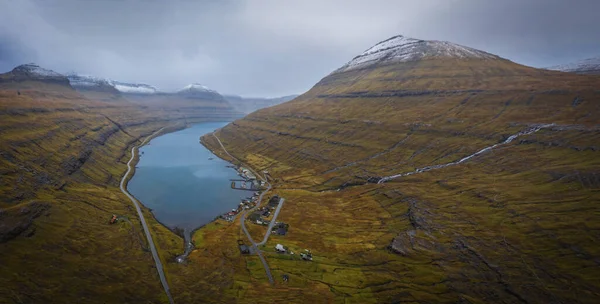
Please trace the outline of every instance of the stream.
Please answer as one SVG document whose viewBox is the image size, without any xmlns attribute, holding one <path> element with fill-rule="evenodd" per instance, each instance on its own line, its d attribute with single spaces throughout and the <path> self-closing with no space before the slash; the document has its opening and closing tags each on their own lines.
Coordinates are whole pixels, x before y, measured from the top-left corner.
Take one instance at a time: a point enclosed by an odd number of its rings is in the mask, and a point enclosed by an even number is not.
<svg viewBox="0 0 600 304">
<path fill-rule="evenodd" d="M 381 184 L 396 178 L 408 176 L 433 170 L 447 167 L 460 164 L 469 160 L 472 158 L 489 151 L 499 146 L 508 144 L 520 136 L 532 134 L 542 129 L 554 126 L 554 124 L 545 124 L 532 127 L 512 135 L 502 142 L 484 148 L 470 155 L 464 157 L 459 160 L 450 163 L 434 165 L 420 168 L 410 172 L 402 173 L 381 178 L 378 182 L 378 184 Z"/>
</svg>

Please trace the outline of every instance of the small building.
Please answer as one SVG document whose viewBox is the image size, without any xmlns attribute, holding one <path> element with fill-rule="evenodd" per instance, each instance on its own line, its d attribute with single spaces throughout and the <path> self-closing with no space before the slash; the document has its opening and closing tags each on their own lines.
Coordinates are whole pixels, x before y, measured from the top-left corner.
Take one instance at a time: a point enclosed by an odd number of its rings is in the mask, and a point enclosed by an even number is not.
<svg viewBox="0 0 600 304">
<path fill-rule="evenodd" d="M 283 245 L 279 244 L 278 243 L 275 247 L 276 251 L 280 253 L 285 253 L 286 251 Z"/>
<path fill-rule="evenodd" d="M 244 244 L 242 245 L 240 245 L 240 252 L 243 254 L 249 254 L 250 252 L 250 250 L 248 246 Z"/>
<path fill-rule="evenodd" d="M 275 234 L 284 236 L 286 235 L 290 225 L 283 222 L 279 222 L 273 227 L 272 232 L 272 233 L 276 233 Z"/>
<path fill-rule="evenodd" d="M 287 231 L 284 227 L 279 227 L 278 229 L 277 227 L 276 234 L 284 236 L 286 235 Z"/>
<path fill-rule="evenodd" d="M 246 246 L 242 240 L 238 240 L 237 242 L 239 247 L 240 253 L 243 254 L 248 254 L 250 253 L 250 249 L 247 245 Z"/>
</svg>

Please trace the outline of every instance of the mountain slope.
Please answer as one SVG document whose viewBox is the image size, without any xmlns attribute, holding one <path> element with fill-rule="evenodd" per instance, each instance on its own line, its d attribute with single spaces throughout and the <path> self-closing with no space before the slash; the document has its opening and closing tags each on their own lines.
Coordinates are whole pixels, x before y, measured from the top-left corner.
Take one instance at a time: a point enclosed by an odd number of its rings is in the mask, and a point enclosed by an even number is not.
<svg viewBox="0 0 600 304">
<path fill-rule="evenodd" d="M 0 75 L 0 215 L 0 297 L 0 303 L 164 303 L 166 300 L 136 212 L 126 196 L 119 190 L 119 182 L 126 170 L 132 147 L 141 143 L 147 136 L 164 127 L 164 132 L 179 129 L 198 122 L 231 120 L 240 114 L 227 108 L 206 107 L 202 101 L 180 99 L 175 103 L 148 103 L 141 105 L 134 102 L 106 102 L 102 99 L 89 98 L 72 88 L 68 79 L 60 74 L 39 71 L 43 68 L 28 65 Z M 165 264 L 181 251 L 183 240 L 156 221 L 148 209 L 143 210 Z M 109 221 L 114 213 L 126 219 L 110 226 Z M 170 271 L 169 280 L 178 280 L 178 271 Z M 175 282 L 170 286 L 176 290 L 185 288 Z"/>
<path fill-rule="evenodd" d="M 450 43 L 394 37 L 371 48 L 323 79 L 309 91 L 290 102 L 258 111 L 215 132 L 230 153 L 259 170 L 268 170 L 275 179 L 275 192 L 287 198 L 279 218 L 295 229 L 283 238 L 274 238 L 267 243 L 267 249 L 280 242 L 294 250 L 312 249 L 318 259 L 308 268 L 277 256 L 268 256 L 270 266 L 288 274 L 307 293 L 338 299 L 359 297 L 365 301 L 461 302 L 544 302 L 593 303 L 600 295 L 600 285 L 596 271 L 600 250 L 595 240 L 600 230 L 598 214 L 600 162 L 598 143 L 600 139 L 600 80 L 596 77 L 569 74 L 526 67 L 490 54 Z M 463 163 L 429 171 L 416 169 L 455 162 L 492 146 Z M 220 146 L 211 136 L 205 136 L 202 141 L 218 153 Z M 408 172 L 415 174 L 377 183 L 383 177 Z M 537 126 L 545 126 L 533 134 Z"/>
<path fill-rule="evenodd" d="M 570 72 L 579 74 L 583 74 L 600 75 L 600 57 L 594 57 L 596 58 L 591 58 L 583 60 L 578 62 L 567 64 L 550 67 L 546 69 L 566 72 Z"/>
</svg>

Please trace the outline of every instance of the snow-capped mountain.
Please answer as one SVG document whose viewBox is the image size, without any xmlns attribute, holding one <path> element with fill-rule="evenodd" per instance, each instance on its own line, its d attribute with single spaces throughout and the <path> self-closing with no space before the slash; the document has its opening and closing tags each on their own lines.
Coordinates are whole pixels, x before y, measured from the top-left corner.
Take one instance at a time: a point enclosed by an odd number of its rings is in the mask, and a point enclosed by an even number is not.
<svg viewBox="0 0 600 304">
<path fill-rule="evenodd" d="M 580 74 L 595 74 L 600 75 L 600 57 L 593 57 L 595 58 L 590 58 L 576 62 L 572 63 L 554 66 L 546 68 L 546 69 L 566 72 L 570 72 Z"/>
<path fill-rule="evenodd" d="M 183 93 L 188 92 L 206 92 L 217 93 L 217 91 L 210 89 L 207 87 L 201 84 L 197 83 L 193 83 L 186 86 L 177 92 Z"/>
<path fill-rule="evenodd" d="M 43 68 L 38 65 L 34 63 L 28 63 L 15 67 L 12 72 L 17 73 L 25 74 L 31 77 L 40 78 L 64 78 L 65 76 L 52 70 L 47 69 Z"/>
<path fill-rule="evenodd" d="M 73 87 L 79 90 L 86 91 L 106 91 L 107 87 L 109 87 L 123 94 L 134 95 L 176 94 L 187 98 L 204 99 L 224 99 L 218 92 L 198 83 L 190 84 L 175 92 L 168 92 L 160 91 L 155 87 L 151 85 L 140 83 L 132 83 L 119 81 L 87 75 L 83 75 L 74 73 L 70 73 L 67 77 Z"/>
<path fill-rule="evenodd" d="M 225 99 L 218 92 L 198 83 L 193 83 L 186 86 L 177 92 L 177 94 L 185 96 L 189 98 L 208 99 L 218 100 Z"/>
<path fill-rule="evenodd" d="M 86 90 L 91 90 L 95 88 L 102 88 L 108 86 L 112 87 L 118 91 L 125 94 L 154 94 L 158 92 L 157 88 L 153 86 L 145 84 L 137 83 L 129 83 L 103 78 L 87 75 L 81 75 L 72 73 L 67 76 L 72 86 L 77 89 Z"/>
<path fill-rule="evenodd" d="M 359 68 L 365 68 L 376 64 L 388 62 L 403 62 L 416 61 L 424 58 L 437 57 L 469 58 L 486 59 L 501 59 L 498 56 L 482 51 L 445 41 L 432 41 L 410 38 L 398 35 L 378 43 L 365 51 L 340 68 L 335 72 L 341 72 Z"/>
<path fill-rule="evenodd" d="M 18 82 L 18 83 L 30 81 L 42 82 L 56 84 L 69 87 L 69 81 L 66 76 L 63 75 L 52 70 L 43 68 L 36 64 L 32 63 L 27 64 L 19 65 L 9 72 L 2 75 L 0 82 Z"/>
</svg>

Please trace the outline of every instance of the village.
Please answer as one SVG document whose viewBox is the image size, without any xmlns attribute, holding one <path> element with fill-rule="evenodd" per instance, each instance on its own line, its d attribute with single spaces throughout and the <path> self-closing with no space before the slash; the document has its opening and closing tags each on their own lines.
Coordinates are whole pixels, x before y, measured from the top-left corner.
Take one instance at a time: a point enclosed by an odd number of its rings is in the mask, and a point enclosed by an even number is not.
<svg viewBox="0 0 600 304">
<path fill-rule="evenodd" d="M 255 175 L 247 169 L 243 167 L 236 167 L 232 166 L 230 167 L 235 168 L 241 178 L 242 179 L 234 179 L 230 180 L 232 189 L 254 191 L 252 196 L 242 199 L 237 208 L 230 211 L 221 215 L 220 218 L 221 218 L 229 222 L 232 222 L 238 214 L 244 210 L 248 210 L 256 207 L 260 194 L 261 193 L 257 191 L 263 190 L 265 185 L 265 181 L 258 181 Z M 240 181 L 240 185 L 239 187 L 235 184 Z"/>
<path fill-rule="evenodd" d="M 247 168 L 230 166 L 238 172 L 240 179 L 231 179 L 231 189 L 253 191 L 252 196 L 242 199 L 237 208 L 221 215 L 220 218 L 229 222 L 233 222 L 237 215 L 247 210 L 252 212 L 247 216 L 247 220 L 254 225 L 267 226 L 267 232 L 263 242 L 260 244 L 264 244 L 270 235 L 287 236 L 290 225 L 284 222 L 276 221 L 277 215 L 282 206 L 283 199 L 277 195 L 272 196 L 267 203 L 262 206 L 256 207 L 260 203 L 261 195 L 261 191 L 266 190 L 266 181 L 260 180 Z M 274 253 L 285 254 L 307 261 L 312 261 L 313 257 L 312 252 L 308 249 L 299 250 L 299 254 L 296 254 L 292 249 L 278 243 L 274 247 Z M 247 244 L 242 240 L 237 240 L 237 244 L 241 254 L 244 255 L 255 254 L 253 247 Z M 289 279 L 289 275 L 284 275 L 283 279 L 286 283 Z M 265 177 L 268 177 L 268 171 L 264 171 Z M 244 225 L 244 219 L 242 219 L 242 225 Z"/>
</svg>

